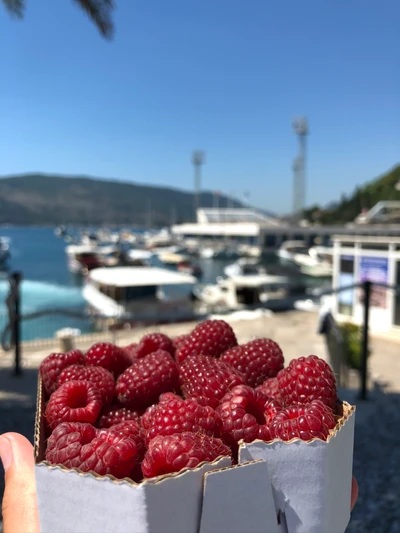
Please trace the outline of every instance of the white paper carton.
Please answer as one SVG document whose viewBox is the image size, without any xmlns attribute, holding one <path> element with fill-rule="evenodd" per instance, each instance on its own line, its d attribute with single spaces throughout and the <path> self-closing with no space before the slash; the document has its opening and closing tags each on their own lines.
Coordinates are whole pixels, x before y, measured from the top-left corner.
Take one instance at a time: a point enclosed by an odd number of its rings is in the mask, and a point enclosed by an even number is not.
<svg viewBox="0 0 400 533">
<path fill-rule="evenodd" d="M 278 441 L 268 444 L 257 441 L 240 447 L 240 465 L 231 466 L 229 458 L 220 458 L 212 463 L 204 463 L 195 469 L 156 478 L 137 484 L 128 479 L 122 480 L 52 465 L 44 461 L 45 443 L 44 420 L 44 398 L 42 385 L 39 379 L 38 403 L 35 440 L 35 468 L 41 533 L 304 533 L 344 533 L 349 519 L 352 458 L 352 443 L 354 427 L 353 409 L 346 406 L 346 416 L 335 435 L 328 442 L 316 441 L 309 443 L 297 441 L 287 444 Z"/>
<path fill-rule="evenodd" d="M 345 418 L 333 436 L 329 437 L 327 442 L 316 439 L 310 442 L 295 440 L 288 443 L 276 440 L 270 443 L 256 441 L 250 444 L 242 444 L 239 451 L 239 462 L 261 459 L 267 463 L 277 512 L 285 524 L 289 533 L 339 533 L 346 530 L 350 516 L 355 408 L 344 403 Z"/>
</svg>

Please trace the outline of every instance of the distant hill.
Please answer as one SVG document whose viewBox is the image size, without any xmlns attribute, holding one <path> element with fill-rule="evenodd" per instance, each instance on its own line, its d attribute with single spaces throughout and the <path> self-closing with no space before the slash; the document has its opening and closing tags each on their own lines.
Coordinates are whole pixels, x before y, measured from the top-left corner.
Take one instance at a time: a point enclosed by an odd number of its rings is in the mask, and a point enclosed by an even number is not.
<svg viewBox="0 0 400 533">
<path fill-rule="evenodd" d="M 400 200 L 400 192 L 396 188 L 396 184 L 400 182 L 400 165 L 397 165 L 390 171 L 374 180 L 356 188 L 350 196 L 342 195 L 340 202 L 331 203 L 329 206 L 323 207 L 315 205 L 305 211 L 305 219 L 323 224 L 340 224 L 354 221 L 364 208 L 368 210 L 380 201 Z"/>
<path fill-rule="evenodd" d="M 148 225 L 157 226 L 194 220 L 194 197 L 193 193 L 166 187 L 159 187 L 85 177 L 66 177 L 37 174 L 25 174 L 25 175 L 0 178 L 0 224 L 41 225 L 77 224 L 97 225 L 101 224 L 112 225 Z M 219 196 L 219 207 L 244 207 L 240 202 L 230 200 L 225 196 Z M 213 207 L 213 193 L 203 192 L 200 199 L 200 207 Z"/>
</svg>

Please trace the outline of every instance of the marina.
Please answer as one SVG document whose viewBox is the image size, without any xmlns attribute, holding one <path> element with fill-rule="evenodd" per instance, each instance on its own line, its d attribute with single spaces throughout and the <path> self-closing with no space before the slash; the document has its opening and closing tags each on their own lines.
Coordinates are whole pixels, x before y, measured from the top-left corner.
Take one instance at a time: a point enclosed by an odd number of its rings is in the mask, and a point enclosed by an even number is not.
<svg viewBox="0 0 400 533">
<path fill-rule="evenodd" d="M 370 242 L 400 239 L 400 224 L 383 224 L 381 219 L 334 228 L 328 235 L 329 228 L 316 226 L 294 228 L 290 224 L 261 214 L 249 208 L 209 209 L 198 208 L 197 222 L 157 229 L 111 228 L 27 228 L 4 228 L 2 242 L 7 244 L 7 267 L 3 268 L 3 279 L 0 283 L 0 296 L 3 303 L 8 293 L 7 270 L 20 270 L 24 277 L 22 310 L 27 319 L 23 321 L 22 331 L 23 339 L 54 337 L 61 325 L 77 329 L 84 333 L 103 327 L 109 322 L 98 320 L 95 315 L 131 322 L 133 305 L 120 305 L 121 298 L 110 298 L 111 292 L 117 293 L 115 281 L 107 290 L 110 294 L 105 294 L 95 286 L 91 273 L 104 272 L 108 278 L 112 272 L 145 272 L 149 281 L 160 269 L 178 276 L 188 276 L 190 289 L 186 289 L 185 317 L 259 307 L 273 310 L 309 308 L 317 309 L 320 305 L 322 292 L 339 286 L 336 235 L 342 235 L 342 239 Z M 153 294 L 152 315 L 165 315 L 162 309 L 174 309 L 171 301 L 182 298 L 182 288 L 148 282 L 147 290 Z M 391 318 L 381 321 L 381 327 L 391 328 L 397 325 L 396 304 L 390 303 Z M 7 310 L 4 303 L 0 309 L 0 324 L 2 331 L 7 323 Z M 343 321 L 346 315 L 340 314 L 338 305 L 334 303 L 333 312 Z M 273 233 L 276 245 L 271 249 L 268 231 Z M 394 267 L 390 267 L 390 281 L 395 284 Z M 131 294 L 139 281 L 135 279 L 130 287 Z M 39 284 L 44 284 L 40 291 L 31 290 Z M 353 319 L 359 321 L 359 309 Z M 148 313 L 148 306 L 143 306 L 144 314 Z M 390 249 L 391 258 L 394 252 L 393 244 Z M 169 310 L 171 318 L 176 315 Z"/>
</svg>

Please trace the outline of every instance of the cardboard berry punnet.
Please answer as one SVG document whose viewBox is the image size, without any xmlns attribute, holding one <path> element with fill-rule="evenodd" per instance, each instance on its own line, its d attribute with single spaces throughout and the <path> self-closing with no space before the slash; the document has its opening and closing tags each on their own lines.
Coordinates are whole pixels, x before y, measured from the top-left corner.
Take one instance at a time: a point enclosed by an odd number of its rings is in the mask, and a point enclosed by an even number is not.
<svg viewBox="0 0 400 533">
<path fill-rule="evenodd" d="M 128 478 L 117 479 L 110 475 L 101 476 L 94 472 L 85 472 L 46 461 L 47 432 L 45 412 L 47 398 L 43 381 L 39 375 L 35 432 L 35 473 L 41 533 L 70 533 L 85 532 L 108 533 L 344 533 L 350 518 L 355 407 L 343 402 L 343 414 L 336 418 L 336 427 L 330 431 L 326 441 L 317 438 L 307 441 L 296 438 L 289 441 L 274 439 L 267 442 L 256 440 L 249 443 L 239 442 L 237 464 L 232 465 L 230 457 L 220 457 L 212 462 L 203 462 L 193 469 L 185 468 L 178 472 L 150 478 L 138 483 Z"/>
</svg>

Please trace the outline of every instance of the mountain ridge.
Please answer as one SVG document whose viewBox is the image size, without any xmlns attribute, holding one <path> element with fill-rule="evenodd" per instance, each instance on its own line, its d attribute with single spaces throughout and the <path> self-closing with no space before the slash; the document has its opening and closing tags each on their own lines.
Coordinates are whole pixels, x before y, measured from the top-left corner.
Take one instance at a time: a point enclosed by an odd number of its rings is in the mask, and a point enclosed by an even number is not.
<svg viewBox="0 0 400 533">
<path fill-rule="evenodd" d="M 83 175 L 68 176 L 60 174 L 33 173 L 0 176 L 0 224 L 39 225 L 77 224 L 97 225 L 101 224 L 114 225 L 128 224 L 133 225 L 152 225 L 157 226 L 194 220 L 194 193 L 169 186 L 148 185 L 108 178 L 100 178 Z M 219 207 L 244 207 L 242 203 L 221 194 L 218 200 Z M 214 203 L 214 194 L 209 191 L 202 191 L 200 195 L 200 207 L 212 207 Z"/>
</svg>

